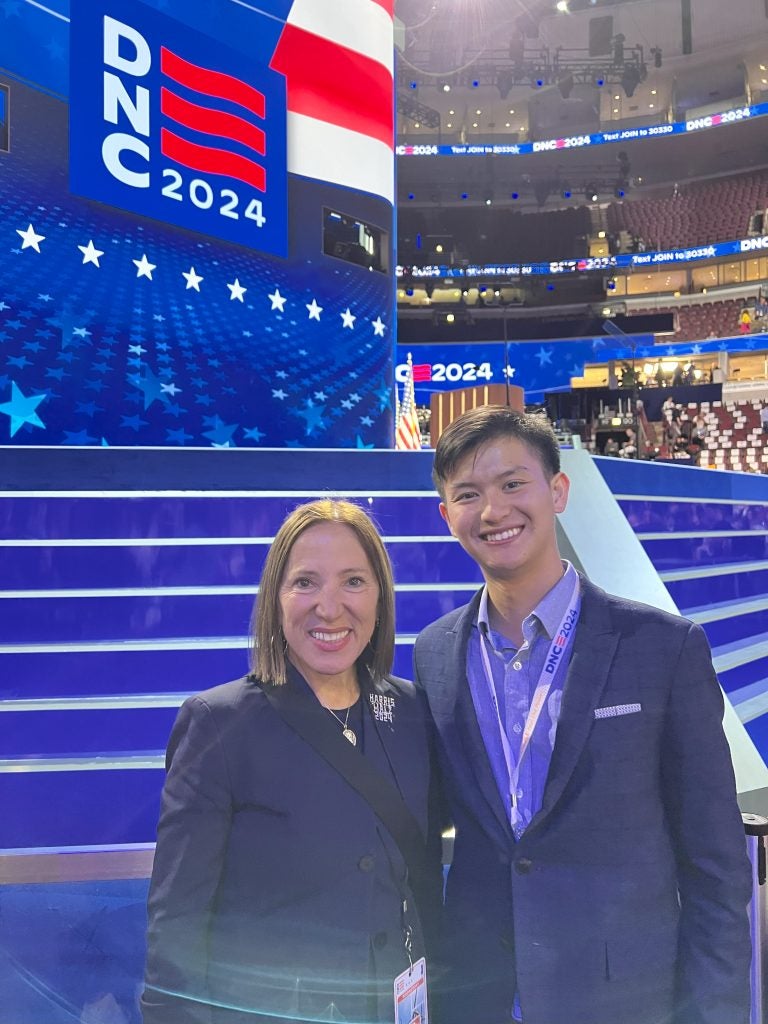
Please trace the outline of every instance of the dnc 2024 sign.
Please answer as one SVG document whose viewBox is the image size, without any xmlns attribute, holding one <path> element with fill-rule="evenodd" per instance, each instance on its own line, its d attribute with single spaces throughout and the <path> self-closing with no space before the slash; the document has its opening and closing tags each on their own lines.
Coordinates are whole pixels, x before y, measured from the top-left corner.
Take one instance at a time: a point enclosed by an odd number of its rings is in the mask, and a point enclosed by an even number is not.
<svg viewBox="0 0 768 1024">
<path fill-rule="evenodd" d="M 286 109 L 284 77 L 267 66 L 272 53 L 245 56 L 134 0 L 75 0 L 71 6 L 70 187 L 75 193 L 127 211 L 277 255 L 287 255 Z M 261 33 L 253 32 L 254 49 Z"/>
</svg>

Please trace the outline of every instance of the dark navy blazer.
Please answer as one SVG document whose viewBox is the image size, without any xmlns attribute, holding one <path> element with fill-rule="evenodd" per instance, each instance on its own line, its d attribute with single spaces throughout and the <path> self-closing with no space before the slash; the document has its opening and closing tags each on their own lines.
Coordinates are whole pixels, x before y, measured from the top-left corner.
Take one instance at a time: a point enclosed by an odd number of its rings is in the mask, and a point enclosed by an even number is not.
<svg viewBox="0 0 768 1024">
<path fill-rule="evenodd" d="M 750 944 L 746 908 L 752 887 L 729 750 L 722 728 L 723 701 L 703 631 L 688 620 L 606 594 L 582 577 L 582 605 L 542 807 L 519 842 L 514 842 L 483 743 L 466 680 L 466 647 L 480 596 L 422 631 L 415 646 L 416 680 L 426 694 L 438 735 L 438 753 L 457 832 L 445 906 L 445 952 L 451 972 L 451 990 L 445 1004 L 446 1024 L 501 1024 L 509 1021 L 514 992 L 518 989 L 525 1024 L 741 1024 L 748 1022 Z"/>
<path fill-rule="evenodd" d="M 393 979 L 408 964 L 403 941 L 402 892 L 408 894 L 403 861 L 395 844 L 363 798 L 284 721 L 258 684 L 245 678 L 194 696 L 183 704 L 171 735 L 150 896 L 146 987 L 142 1001 L 145 1024 L 190 1024 L 195 1021 L 235 1024 L 270 1019 L 393 1020 Z M 370 685 L 370 692 L 394 699 L 392 722 L 377 721 L 363 692 L 366 754 L 395 784 L 426 836 L 428 829 L 429 754 L 422 700 L 410 683 L 390 678 Z M 273 692 L 304 704 L 307 715 L 327 715 L 299 676 Z M 418 926 L 414 953 L 422 953 Z M 439 854 L 433 866 L 439 880 Z"/>
</svg>

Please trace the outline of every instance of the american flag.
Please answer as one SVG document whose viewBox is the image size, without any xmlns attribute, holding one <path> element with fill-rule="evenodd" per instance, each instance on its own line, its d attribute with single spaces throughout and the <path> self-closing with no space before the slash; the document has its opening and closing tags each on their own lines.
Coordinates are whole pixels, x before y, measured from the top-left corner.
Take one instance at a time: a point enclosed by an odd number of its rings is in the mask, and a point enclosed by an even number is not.
<svg viewBox="0 0 768 1024">
<path fill-rule="evenodd" d="M 286 76 L 287 108 L 288 170 L 292 173 L 366 191 L 394 202 L 393 23 L 394 0 L 293 0 L 270 67 Z"/>
<path fill-rule="evenodd" d="M 397 450 L 421 450 L 422 440 L 416 410 L 413 368 L 411 353 L 408 353 L 407 362 L 407 374 L 403 391 L 403 398 L 400 404 L 396 427 L 395 445 Z"/>
</svg>

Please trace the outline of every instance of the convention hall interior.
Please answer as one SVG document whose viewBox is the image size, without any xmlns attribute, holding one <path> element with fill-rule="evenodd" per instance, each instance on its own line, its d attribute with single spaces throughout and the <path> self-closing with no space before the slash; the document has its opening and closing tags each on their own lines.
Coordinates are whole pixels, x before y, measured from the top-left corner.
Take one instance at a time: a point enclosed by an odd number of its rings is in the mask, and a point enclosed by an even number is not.
<svg viewBox="0 0 768 1024">
<path fill-rule="evenodd" d="M 726 702 L 725 725 L 743 812 L 768 815 L 768 41 L 767 0 L 233 0 L 0 0 L 0 806 L 0 1024 L 139 1024 L 149 884 L 168 736 L 186 697 L 249 671 L 249 621 L 260 573 L 281 520 L 299 503 L 324 495 L 350 497 L 373 515 L 394 566 L 396 615 L 395 674 L 411 679 L 414 642 L 421 628 L 470 600 L 483 578 L 442 522 L 430 472 L 439 435 L 463 410 L 484 404 L 513 405 L 553 423 L 572 494 L 557 527 L 562 554 L 603 589 L 687 616 L 704 628 Z M 204 144 L 203 109 L 227 138 L 215 155 Z"/>
</svg>

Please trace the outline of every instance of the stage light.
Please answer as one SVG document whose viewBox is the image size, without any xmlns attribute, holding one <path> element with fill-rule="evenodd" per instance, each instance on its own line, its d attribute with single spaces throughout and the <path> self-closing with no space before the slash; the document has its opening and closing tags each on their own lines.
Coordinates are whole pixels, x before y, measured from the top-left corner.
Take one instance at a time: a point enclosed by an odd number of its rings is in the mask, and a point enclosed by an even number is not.
<svg viewBox="0 0 768 1024">
<path fill-rule="evenodd" d="M 448 82 L 444 82 L 441 87 L 443 92 L 447 93 L 451 91 L 451 86 Z"/>
<path fill-rule="evenodd" d="M 568 13 L 569 9 L 569 5 L 568 0 L 557 0 L 556 7 L 556 11 L 563 13 Z"/>
<path fill-rule="evenodd" d="M 572 197 L 572 193 L 570 189 L 565 189 L 563 192 L 563 197 L 567 199 L 569 199 Z"/>
<path fill-rule="evenodd" d="M 499 90 L 500 98 L 503 100 L 507 99 L 510 91 L 515 83 L 515 77 L 510 71 L 499 71 L 496 76 L 496 86 Z"/>
<path fill-rule="evenodd" d="M 617 185 L 614 190 L 614 194 L 616 198 L 624 198 L 626 193 L 624 188 L 619 185 Z"/>
<path fill-rule="evenodd" d="M 570 96 L 575 83 L 573 74 L 569 73 L 558 80 L 557 87 L 563 99 L 567 100 Z"/>
<path fill-rule="evenodd" d="M 593 185 L 591 184 L 586 186 L 585 193 L 585 198 L 590 202 L 594 203 L 598 201 L 599 195 L 598 189 Z"/>
<path fill-rule="evenodd" d="M 414 193 L 409 193 L 408 196 L 408 200 L 414 200 L 415 198 L 415 197 Z"/>
<path fill-rule="evenodd" d="M 409 82 L 409 85 L 410 89 L 415 90 L 419 89 L 418 88 L 418 82 L 413 80 Z"/>
<path fill-rule="evenodd" d="M 511 193 L 511 197 L 514 201 L 515 200 L 519 199 L 519 192 L 515 191 Z"/>
<path fill-rule="evenodd" d="M 448 313 L 445 318 L 447 323 L 451 324 L 455 322 L 455 317 L 453 313 Z"/>
<path fill-rule="evenodd" d="M 621 84 L 628 99 L 633 96 L 636 88 L 640 84 L 641 78 L 640 71 L 633 65 L 629 65 L 625 69 L 622 75 Z"/>
<path fill-rule="evenodd" d="M 469 194 L 467 192 L 463 192 L 461 195 L 461 199 L 463 200 L 467 200 L 469 198 Z"/>
<path fill-rule="evenodd" d="M 473 88 L 478 88 L 480 84 L 479 81 L 480 80 L 473 80 L 472 83 L 471 82 Z"/>
</svg>

